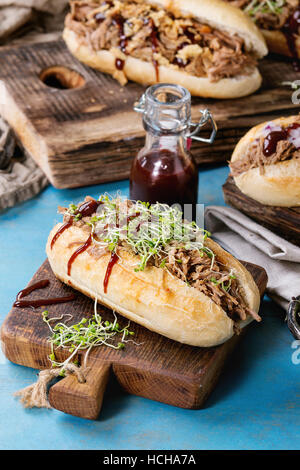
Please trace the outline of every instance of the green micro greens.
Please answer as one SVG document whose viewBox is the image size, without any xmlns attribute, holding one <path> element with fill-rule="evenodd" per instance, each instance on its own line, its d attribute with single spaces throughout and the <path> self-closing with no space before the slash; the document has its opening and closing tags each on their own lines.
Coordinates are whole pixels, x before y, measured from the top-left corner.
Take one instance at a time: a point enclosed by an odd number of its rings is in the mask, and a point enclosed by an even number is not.
<svg viewBox="0 0 300 470">
<path fill-rule="evenodd" d="M 252 0 L 247 6 L 244 10 L 246 12 L 251 16 L 255 16 L 258 12 L 263 13 L 280 14 L 282 11 L 283 6 L 286 4 L 286 0 Z"/>
<path fill-rule="evenodd" d="M 63 367 L 75 357 L 79 350 L 86 350 L 84 362 L 84 368 L 90 351 L 93 347 L 97 347 L 104 345 L 117 350 L 125 348 L 125 344 L 129 341 L 129 337 L 134 335 L 134 332 L 129 331 L 129 322 L 125 327 L 121 328 L 118 322 L 115 313 L 113 322 L 103 320 L 101 316 L 97 313 L 97 303 L 95 300 L 94 315 L 91 319 L 84 318 L 79 322 L 70 326 L 62 322 L 63 317 L 57 318 L 49 318 L 49 313 L 46 309 L 42 314 L 43 321 L 48 325 L 52 335 L 48 340 L 51 345 L 51 353 L 49 358 L 53 367 Z M 67 360 L 62 363 L 57 362 L 55 352 L 57 348 L 67 349 L 70 354 Z M 116 346 L 113 341 L 118 334 L 121 338 Z M 49 322 L 58 321 L 53 327 Z M 71 316 L 69 315 L 68 322 Z"/>
<path fill-rule="evenodd" d="M 223 279 L 218 280 L 214 277 L 211 277 L 210 280 L 212 283 L 216 285 L 216 286 L 221 285 L 221 288 L 226 292 L 228 292 L 230 290 L 232 282 L 232 280 L 236 279 L 236 277 L 233 273 L 232 275 L 232 270 L 229 274 L 229 280 L 227 284 L 226 285 L 224 281 L 221 280 Z"/>
<path fill-rule="evenodd" d="M 106 248 L 112 252 L 116 251 L 117 246 L 122 245 L 132 250 L 141 259 L 134 270 L 143 271 L 150 259 L 155 257 L 162 261 L 167 254 L 166 248 L 175 242 L 177 246 L 190 250 L 196 249 L 205 253 L 214 261 L 214 253 L 204 245 L 205 240 L 210 234 L 197 226 L 195 222 L 189 222 L 183 221 L 183 214 L 178 208 L 159 203 L 151 205 L 142 201 L 133 202 L 120 199 L 112 199 L 107 194 L 100 198 L 102 203 L 99 212 L 87 222 L 92 228 L 94 235 L 94 242 L 101 247 Z"/>
</svg>

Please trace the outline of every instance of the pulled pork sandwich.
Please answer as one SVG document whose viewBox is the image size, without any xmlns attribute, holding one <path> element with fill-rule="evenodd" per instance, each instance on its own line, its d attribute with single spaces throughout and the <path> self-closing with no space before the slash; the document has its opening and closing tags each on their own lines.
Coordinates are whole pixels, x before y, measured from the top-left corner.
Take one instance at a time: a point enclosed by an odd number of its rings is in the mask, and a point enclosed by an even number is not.
<svg viewBox="0 0 300 470">
<path fill-rule="evenodd" d="M 300 9 L 299 0 L 224 0 L 241 9 L 252 18 L 255 23 L 261 30 L 267 42 L 270 51 L 273 52 L 293 57 L 295 59 L 299 59 L 300 55 Z M 300 64 L 298 60 L 298 66 L 300 69 Z"/>
<path fill-rule="evenodd" d="M 219 0 L 155 0 L 151 1 L 137 0 L 97 0 L 83 1 L 71 0 L 71 11 L 66 19 L 63 37 L 70 51 L 82 62 L 96 69 L 110 74 L 124 86 L 129 79 L 148 86 L 158 82 L 175 83 L 184 86 L 194 95 L 219 98 L 230 98 L 248 95 L 258 89 L 261 83 L 261 77 L 257 67 L 257 59 L 267 54 L 267 49 L 262 35 L 253 23 L 239 10 Z"/>
<path fill-rule="evenodd" d="M 258 289 L 251 275 L 242 264 L 208 237 L 208 233 L 198 227 L 194 222 L 190 223 L 182 220 L 182 213 L 177 209 L 159 203 L 152 205 L 138 201 L 114 199 L 103 196 L 96 200 L 88 197 L 78 206 L 72 204 L 67 208 L 58 208 L 64 217 L 63 223 L 57 224 L 50 233 L 46 250 L 51 267 L 57 278 L 95 300 L 111 308 L 127 318 L 171 339 L 194 346 L 208 347 L 223 343 L 253 319 L 260 321 L 258 314 L 260 298 Z"/>
<path fill-rule="evenodd" d="M 280 118 L 270 122 L 263 123 L 251 129 L 240 141 L 235 149 L 230 162 L 230 168 L 236 184 L 242 192 L 263 204 L 275 206 L 291 207 L 300 206 L 300 116 L 292 116 L 287 118 Z"/>
</svg>

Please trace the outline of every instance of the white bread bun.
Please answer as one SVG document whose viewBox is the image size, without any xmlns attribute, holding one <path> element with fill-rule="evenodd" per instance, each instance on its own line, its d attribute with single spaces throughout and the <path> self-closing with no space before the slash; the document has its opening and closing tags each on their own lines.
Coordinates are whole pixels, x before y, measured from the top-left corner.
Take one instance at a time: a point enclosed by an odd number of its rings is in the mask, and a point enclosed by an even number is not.
<svg viewBox="0 0 300 470">
<path fill-rule="evenodd" d="M 263 174 L 260 173 L 259 168 L 253 168 L 233 178 L 239 189 L 245 194 L 261 203 L 266 205 L 286 207 L 293 207 L 300 206 L 300 159 L 292 159 L 269 165 L 265 165 Z M 261 136 L 262 131 L 268 122 L 265 122 L 252 128 L 239 142 L 235 148 L 231 160 L 233 162 L 244 159 L 248 147 L 255 139 Z M 281 118 L 271 121 L 276 125 L 286 127 L 294 122 L 297 116 L 291 116 L 286 118 Z"/>
<path fill-rule="evenodd" d="M 173 11 L 180 12 L 186 15 L 190 15 L 210 26 L 218 28 L 231 34 L 237 34 L 244 39 L 246 50 L 259 58 L 267 54 L 267 48 L 262 35 L 250 19 L 239 10 L 219 0 L 178 0 L 171 2 L 164 0 L 154 1 L 146 2 Z M 252 73 L 230 78 L 225 78 L 215 82 L 206 77 L 197 77 L 165 65 L 159 65 L 159 82 L 174 83 L 185 87 L 195 96 L 210 97 L 223 99 L 246 96 L 254 92 L 260 87 L 262 79 L 258 69 L 254 68 Z M 115 62 L 116 58 L 116 49 L 95 51 L 81 41 L 77 33 L 65 27 L 63 37 L 71 53 L 80 61 L 93 68 L 117 77 Z M 123 72 L 128 79 L 144 85 L 151 85 L 157 83 L 156 71 L 152 63 L 122 54 L 125 61 Z"/>
<path fill-rule="evenodd" d="M 215 303 L 207 296 L 178 279 L 172 276 L 164 269 L 152 266 L 138 272 L 133 271 L 137 263 L 137 256 L 121 249 L 117 252 L 120 258 L 113 268 L 108 284 L 107 293 L 104 293 L 103 282 L 110 257 L 110 253 L 96 259 L 86 251 L 78 256 L 72 266 L 71 277 L 67 273 L 68 260 L 76 249 L 75 242 L 86 242 L 87 232 L 81 228 L 73 225 L 63 232 L 51 249 L 50 244 L 53 237 L 62 224 L 58 224 L 54 227 L 49 236 L 46 251 L 52 269 L 56 277 L 73 288 L 109 307 L 127 318 L 171 339 L 194 346 L 208 347 L 220 344 L 232 337 L 234 324 L 222 308 Z M 233 270 L 239 283 L 241 294 L 247 306 L 257 312 L 259 308 L 260 298 L 258 289 L 250 273 L 235 259 L 212 240 L 208 240 L 207 246 L 213 250 L 220 261 Z M 242 327 L 253 319 L 250 317 L 241 324 Z"/>
</svg>

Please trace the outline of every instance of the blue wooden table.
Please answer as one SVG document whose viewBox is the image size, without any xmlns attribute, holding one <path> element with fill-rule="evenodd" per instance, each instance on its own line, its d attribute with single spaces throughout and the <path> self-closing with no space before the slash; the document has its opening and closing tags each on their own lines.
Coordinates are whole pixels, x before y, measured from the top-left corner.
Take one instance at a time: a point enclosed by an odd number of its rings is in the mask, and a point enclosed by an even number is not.
<svg viewBox="0 0 300 470">
<path fill-rule="evenodd" d="M 63 414 L 55 410 L 36 409 L 25 410 L 13 396 L 15 391 L 28 385 L 35 381 L 37 371 L 9 363 L 0 352 L 0 449 L 197 449 L 299 449 L 300 400 L 299 383 L 300 366 L 295 343 L 284 322 L 284 311 L 266 298 L 262 307 L 263 323 L 253 324 L 228 364 L 215 390 L 202 410 L 183 410 L 145 399 L 128 395 L 112 379 L 105 397 L 102 411 L 98 421 L 89 421 Z M 48 234 L 54 223 L 61 218 L 56 213 L 57 206 L 80 200 L 87 194 L 95 197 L 106 191 L 113 194 L 117 191 L 128 197 L 128 181 L 115 183 L 72 190 L 56 190 L 50 186 L 36 198 L 0 215 L 0 320 L 1 324 L 9 311 L 17 292 L 24 287 L 45 258 L 45 245 Z M 221 187 L 226 178 L 228 171 L 226 167 L 200 170 L 199 201 L 208 204 L 224 204 Z"/>
</svg>

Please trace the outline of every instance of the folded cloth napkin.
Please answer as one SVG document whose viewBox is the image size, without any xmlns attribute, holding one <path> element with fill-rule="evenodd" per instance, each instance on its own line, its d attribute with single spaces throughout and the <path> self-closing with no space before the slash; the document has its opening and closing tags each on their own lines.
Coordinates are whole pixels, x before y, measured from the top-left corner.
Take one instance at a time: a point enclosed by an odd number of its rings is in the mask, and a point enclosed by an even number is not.
<svg viewBox="0 0 300 470">
<path fill-rule="evenodd" d="M 10 6 L 21 7 L 32 8 L 36 10 L 46 12 L 52 14 L 56 14 L 62 12 L 68 3 L 68 0 L 0 0 L 0 7 Z"/>
<path fill-rule="evenodd" d="M 291 298 L 300 295 L 300 248 L 276 235 L 269 230 L 256 223 L 252 220 L 238 211 L 232 208 L 217 206 L 208 206 L 205 210 L 205 228 L 212 233 L 212 238 L 216 240 L 225 249 L 241 260 L 251 262 L 265 268 L 269 277 L 267 291 L 268 295 L 284 308 L 286 309 Z"/>
<path fill-rule="evenodd" d="M 68 4 L 68 0 L 0 0 L 0 38 L 5 38 L 31 20 L 32 20 L 34 11 L 54 15 L 58 15 L 62 13 Z"/>
<path fill-rule="evenodd" d="M 31 158 L 31 157 L 24 153 L 17 156 L 17 151 L 15 139 L 8 125 L 0 118 L 0 211 L 15 205 L 31 198 L 38 194 L 48 183 L 46 176 L 44 174 Z"/>
</svg>

